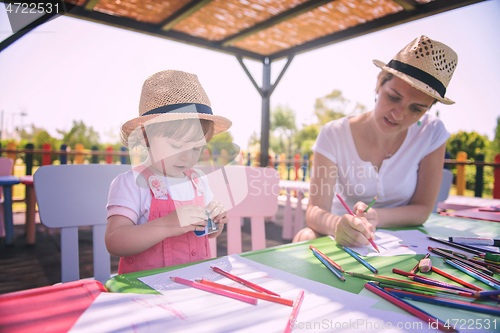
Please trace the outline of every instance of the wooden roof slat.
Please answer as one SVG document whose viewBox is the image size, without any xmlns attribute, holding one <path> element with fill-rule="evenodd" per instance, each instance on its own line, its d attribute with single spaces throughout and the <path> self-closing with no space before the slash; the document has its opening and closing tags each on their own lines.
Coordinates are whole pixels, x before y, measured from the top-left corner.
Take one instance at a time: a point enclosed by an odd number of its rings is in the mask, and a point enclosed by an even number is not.
<svg viewBox="0 0 500 333">
<path fill-rule="evenodd" d="M 261 61 L 266 58 L 274 60 L 300 53 L 403 23 L 485 0 L 279 0 L 172 0 L 168 1 L 152 0 L 64 0 L 66 3 L 79 3 L 68 15 L 185 43 Z"/>
<path fill-rule="evenodd" d="M 265 56 L 249 51 L 232 47 L 220 47 L 219 43 L 213 42 L 172 30 L 167 31 L 163 31 L 160 26 L 150 24 L 146 22 L 142 22 L 126 17 L 114 16 L 96 11 L 86 11 L 83 7 L 77 6 L 65 15 L 73 17 L 87 20 L 129 30 L 143 33 L 154 36 L 171 40 L 183 42 L 192 45 L 219 51 L 225 53 L 236 55 L 256 60 L 261 61 L 265 58 Z"/>
<path fill-rule="evenodd" d="M 328 3 L 264 30 L 234 43 L 233 46 L 251 51 L 268 55 L 297 46 L 324 36 L 395 13 L 404 9 L 390 0 L 369 1 L 361 0 L 337 0 Z"/>
<path fill-rule="evenodd" d="M 327 3 L 331 2 L 333 0 L 312 0 L 297 6 L 285 12 L 279 14 L 250 28 L 240 32 L 221 41 L 222 46 L 227 46 L 232 44 L 246 37 L 254 34 L 258 32 L 280 23 L 302 14 Z"/>
<path fill-rule="evenodd" d="M 418 2 L 415 0 L 392 0 L 396 3 L 402 7 L 403 7 L 404 10 L 409 11 L 413 10 L 418 6 Z"/>
<path fill-rule="evenodd" d="M 178 24 L 174 26 L 173 30 L 179 31 L 205 39 L 216 41 L 221 41 L 242 31 L 252 27 L 259 23 L 267 20 L 273 17 L 311 0 L 215 0 L 204 7 Z"/>
<path fill-rule="evenodd" d="M 138 21 L 151 23 L 154 24 L 158 24 L 175 13 L 187 4 L 191 0 L 172 0 L 168 1 L 146 0 L 99 0 L 97 4 L 94 6 L 93 10 L 113 16 L 127 17 Z"/>
<path fill-rule="evenodd" d="M 162 26 L 162 30 L 166 31 L 171 29 L 177 24 L 186 18 L 205 6 L 213 0 L 193 0 L 188 3 L 183 7 L 172 15 L 167 18 L 159 24 Z"/>
<path fill-rule="evenodd" d="M 95 7 L 100 0 L 85 0 L 83 4 L 80 4 L 87 10 L 94 10 Z"/>
<path fill-rule="evenodd" d="M 288 49 L 277 52 L 269 56 L 272 61 L 283 58 L 292 53 L 297 54 L 309 51 L 314 49 L 346 40 L 391 27 L 400 24 L 412 21 L 421 18 L 482 1 L 483 0 L 457 0 L 453 1 L 445 0 L 435 0 L 419 6 L 413 11 L 403 11 L 372 21 L 371 21 L 328 35 L 319 38 Z"/>
</svg>

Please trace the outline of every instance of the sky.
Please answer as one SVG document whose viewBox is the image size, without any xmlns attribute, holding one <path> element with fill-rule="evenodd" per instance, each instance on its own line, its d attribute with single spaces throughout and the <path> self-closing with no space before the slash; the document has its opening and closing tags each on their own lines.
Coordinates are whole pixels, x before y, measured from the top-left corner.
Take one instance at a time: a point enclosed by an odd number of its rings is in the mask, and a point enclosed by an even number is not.
<svg viewBox="0 0 500 333">
<path fill-rule="evenodd" d="M 197 74 L 211 101 L 214 114 L 225 116 L 234 123 L 230 131 L 236 143 L 245 150 L 252 132 L 260 135 L 261 111 L 261 97 L 234 56 L 193 46 L 65 16 L 61 16 L 33 30 L 0 53 L 0 110 L 3 114 L 3 130 L 11 131 L 16 127 L 32 124 L 46 129 L 53 137 L 61 138 L 56 129 L 69 131 L 74 121 L 82 121 L 100 133 L 102 142 L 117 142 L 120 126 L 128 120 L 137 117 L 141 87 L 146 78 L 160 70 L 175 69 Z M 359 102 L 371 110 L 374 105 L 376 76 L 380 70 L 371 61 L 375 59 L 387 62 L 407 44 L 421 34 L 449 45 L 458 53 L 458 64 L 446 95 L 457 103 L 449 106 L 438 103 L 429 112 L 435 115 L 437 110 L 449 133 L 476 131 L 492 140 L 500 110 L 498 97 L 500 90 L 500 0 L 490 0 L 408 23 L 297 55 L 293 60 L 271 97 L 271 110 L 278 105 L 286 106 L 295 111 L 297 127 L 315 122 L 313 114 L 315 100 L 337 89 L 353 103 Z M 11 33 L 4 6 L 0 6 L 0 41 Z M 258 62 L 246 59 L 245 63 L 260 86 L 263 66 Z M 278 76 L 286 60 L 272 62 L 272 81 Z"/>
</svg>

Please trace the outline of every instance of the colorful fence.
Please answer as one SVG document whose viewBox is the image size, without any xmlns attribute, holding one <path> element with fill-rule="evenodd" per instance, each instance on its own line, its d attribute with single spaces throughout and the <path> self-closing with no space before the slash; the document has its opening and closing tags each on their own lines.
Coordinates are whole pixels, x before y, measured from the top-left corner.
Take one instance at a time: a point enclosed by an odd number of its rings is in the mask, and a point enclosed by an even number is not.
<svg viewBox="0 0 500 333">
<path fill-rule="evenodd" d="M 142 155 L 138 152 L 132 154 L 123 147 L 119 151 L 115 151 L 109 146 L 103 151 L 98 151 L 96 146 L 89 150 L 85 150 L 82 144 L 76 144 L 75 150 L 71 150 L 64 144 L 57 150 L 53 150 L 50 144 L 44 144 L 43 149 L 35 150 L 33 144 L 27 144 L 24 149 L 17 149 L 15 142 L 10 142 L 5 149 L 0 149 L 0 153 L 6 153 L 8 157 L 16 160 L 19 154 L 24 154 L 26 167 L 26 174 L 31 176 L 33 167 L 34 155 L 41 154 L 42 165 L 52 164 L 54 155 L 59 156 L 59 164 L 68 164 L 72 158 L 72 164 L 82 164 L 86 161 L 90 163 L 100 163 L 99 157 L 104 156 L 104 162 L 109 164 L 114 163 L 114 157 L 118 155 L 120 164 L 130 164 L 131 157 L 133 164 L 139 164 Z M 457 195 L 463 195 L 465 191 L 466 180 L 465 173 L 465 165 L 475 165 L 476 169 L 475 182 L 476 182 L 475 197 L 481 197 L 484 189 L 484 167 L 494 167 L 494 175 L 493 197 L 500 200 L 500 154 L 496 155 L 494 163 L 484 162 L 484 156 L 480 155 L 476 156 L 476 161 L 468 161 L 466 152 L 459 152 L 456 160 L 445 159 L 445 166 L 456 165 L 457 169 L 456 181 Z M 296 154 L 287 158 L 285 154 L 270 156 L 268 166 L 277 169 L 283 180 L 309 181 L 313 156 Z M 258 153 L 253 155 L 241 153 L 236 159 L 230 161 L 229 154 L 223 149 L 219 152 L 210 152 L 205 148 L 200 156 L 203 163 L 236 164 L 251 166 L 259 166 L 260 157 Z"/>
</svg>

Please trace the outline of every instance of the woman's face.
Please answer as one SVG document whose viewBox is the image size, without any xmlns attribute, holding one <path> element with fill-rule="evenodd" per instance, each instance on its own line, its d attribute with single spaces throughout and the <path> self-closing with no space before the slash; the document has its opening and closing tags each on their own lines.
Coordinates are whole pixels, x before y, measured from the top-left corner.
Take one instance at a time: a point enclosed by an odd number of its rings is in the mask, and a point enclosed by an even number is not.
<svg viewBox="0 0 500 333">
<path fill-rule="evenodd" d="M 431 106 L 434 102 L 434 98 L 412 87 L 404 81 L 395 76 L 377 88 L 378 97 L 375 105 L 374 114 L 376 124 L 381 131 L 385 133 L 397 133 L 406 129 L 420 119 Z"/>
</svg>

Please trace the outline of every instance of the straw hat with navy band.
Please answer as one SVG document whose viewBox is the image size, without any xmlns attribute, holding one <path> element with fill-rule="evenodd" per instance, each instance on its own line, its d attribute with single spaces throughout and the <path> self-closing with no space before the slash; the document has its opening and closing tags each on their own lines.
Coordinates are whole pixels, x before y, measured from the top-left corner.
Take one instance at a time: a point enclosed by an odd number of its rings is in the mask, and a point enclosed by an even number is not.
<svg viewBox="0 0 500 333">
<path fill-rule="evenodd" d="M 454 104 L 455 102 L 445 96 L 448 85 L 451 79 L 457 64 L 458 56 L 451 48 L 444 44 L 421 35 L 404 48 L 387 64 L 377 60 L 373 60 L 375 65 L 392 74 L 400 78 L 415 88 L 445 104 Z"/>
<path fill-rule="evenodd" d="M 196 75 L 185 72 L 174 70 L 167 70 L 151 75 L 144 83 L 142 89 L 139 106 L 139 117 L 133 119 L 126 122 L 122 127 L 122 138 L 125 143 L 129 135 L 134 131 L 148 125 L 176 120 L 193 119 L 204 119 L 213 121 L 214 125 L 214 135 L 225 131 L 231 127 L 232 122 L 225 117 L 213 115 L 210 101 L 199 81 Z"/>
</svg>

